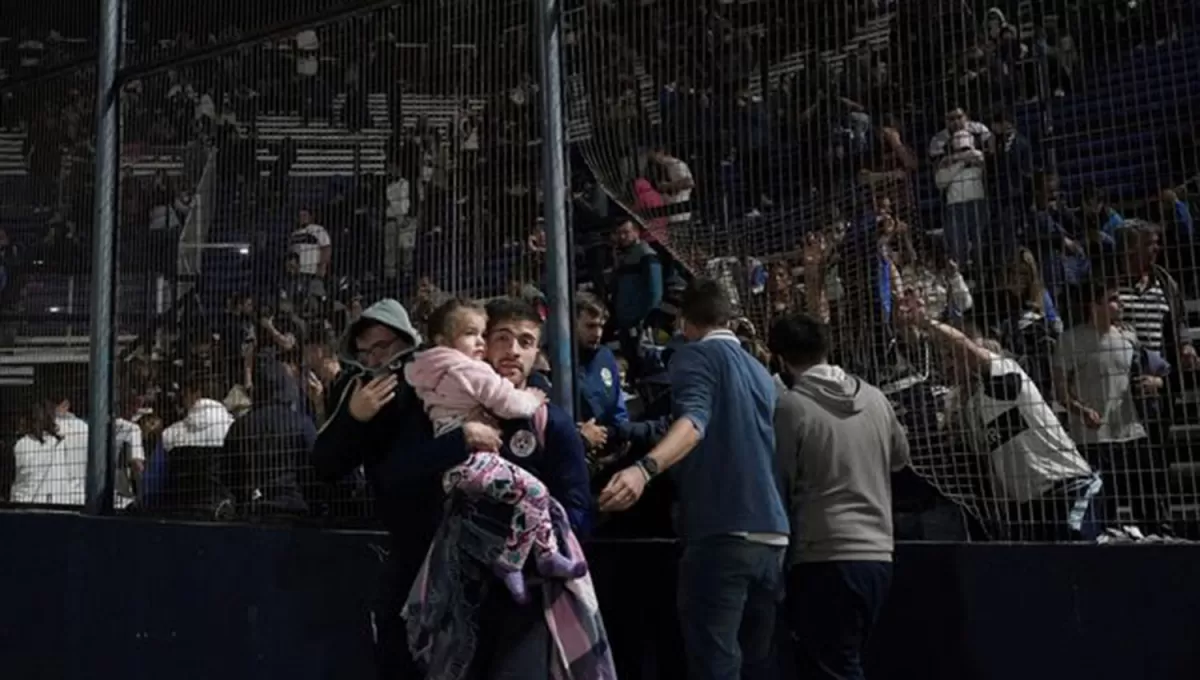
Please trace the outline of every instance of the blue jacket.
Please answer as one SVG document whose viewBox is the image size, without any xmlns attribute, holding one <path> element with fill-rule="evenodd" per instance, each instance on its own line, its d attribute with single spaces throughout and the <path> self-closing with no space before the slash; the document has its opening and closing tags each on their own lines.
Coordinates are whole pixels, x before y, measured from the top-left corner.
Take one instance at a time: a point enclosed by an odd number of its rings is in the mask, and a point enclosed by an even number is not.
<svg viewBox="0 0 1200 680">
<path fill-rule="evenodd" d="M 789 534 L 789 523 L 776 480 L 774 414 L 777 397 L 776 385 L 764 367 L 743 349 L 733 332 L 722 330 L 676 349 L 669 363 L 673 416 L 690 420 L 702 438 L 697 447 L 673 469 L 681 513 L 681 535 L 686 541 L 740 532 Z"/>
<path fill-rule="evenodd" d="M 613 284 L 613 319 L 618 329 L 631 329 L 641 323 L 649 313 L 661 304 L 664 288 L 662 267 L 656 251 L 651 245 L 642 240 L 618 253 Z"/>
<path fill-rule="evenodd" d="M 315 444 L 318 437 L 314 423 L 304 411 L 299 387 L 278 361 L 262 357 L 255 366 L 253 404 L 249 412 L 234 421 L 226 436 L 224 447 L 226 458 L 227 484 L 234 492 L 239 502 L 247 503 L 261 492 L 261 499 L 277 510 L 292 512 L 305 512 L 307 507 L 300 489 L 298 470 Z"/>
<path fill-rule="evenodd" d="M 627 422 L 629 418 L 621 385 L 621 373 L 614 354 L 607 346 L 602 345 L 595 349 L 580 349 L 577 370 L 577 388 L 579 392 L 580 409 L 578 420 L 585 421 L 594 418 L 599 425 L 612 426 Z"/>
</svg>

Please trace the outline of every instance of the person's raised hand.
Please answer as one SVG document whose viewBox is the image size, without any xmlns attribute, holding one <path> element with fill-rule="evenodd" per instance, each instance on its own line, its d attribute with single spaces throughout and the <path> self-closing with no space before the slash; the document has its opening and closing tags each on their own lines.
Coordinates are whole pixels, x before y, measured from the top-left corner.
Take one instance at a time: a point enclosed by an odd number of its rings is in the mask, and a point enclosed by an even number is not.
<svg viewBox="0 0 1200 680">
<path fill-rule="evenodd" d="M 486 423 L 474 421 L 467 421 L 461 426 L 468 451 L 499 451 L 503 444 L 501 433 L 498 429 Z"/>
<path fill-rule="evenodd" d="M 1103 422 L 1102 416 L 1095 410 L 1090 408 L 1085 408 L 1080 411 L 1080 417 L 1086 427 L 1093 430 L 1100 428 Z"/>
<path fill-rule="evenodd" d="M 363 385 L 360 380 L 355 382 L 349 402 L 349 413 L 356 420 L 364 423 L 373 419 L 385 405 L 394 399 L 398 380 L 394 373 L 377 377 Z"/>
</svg>

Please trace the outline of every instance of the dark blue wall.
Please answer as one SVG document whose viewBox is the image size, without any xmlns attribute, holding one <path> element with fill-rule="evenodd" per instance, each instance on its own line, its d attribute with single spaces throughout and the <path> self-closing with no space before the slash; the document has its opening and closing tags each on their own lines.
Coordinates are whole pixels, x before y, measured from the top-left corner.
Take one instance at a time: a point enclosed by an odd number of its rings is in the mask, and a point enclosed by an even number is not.
<svg viewBox="0 0 1200 680">
<path fill-rule="evenodd" d="M 0 673 L 14 680 L 94 678 L 149 679 L 353 679 L 371 677 L 368 607 L 386 538 L 374 533 L 340 533 L 288 528 L 174 524 L 27 513 L 0 513 Z M 872 647 L 872 680 L 1062 680 L 1066 678 L 1184 680 L 1200 679 L 1200 549 L 1191 545 L 1080 546 L 928 545 L 901 546 L 893 594 Z M 643 644 L 658 651 L 658 677 L 676 677 L 678 654 L 672 611 L 674 545 L 659 543 L 594 543 L 589 553 L 615 649 L 624 657 L 654 658 L 637 650 Z M 623 658 L 622 680 L 647 676 L 645 665 L 629 666 Z"/>
</svg>

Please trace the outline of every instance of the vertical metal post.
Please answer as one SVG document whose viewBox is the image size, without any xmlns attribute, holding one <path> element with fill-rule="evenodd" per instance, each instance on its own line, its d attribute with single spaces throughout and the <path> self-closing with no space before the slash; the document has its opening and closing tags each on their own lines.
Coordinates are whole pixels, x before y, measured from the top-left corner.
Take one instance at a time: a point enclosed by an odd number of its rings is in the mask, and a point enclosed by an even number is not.
<svg viewBox="0 0 1200 680">
<path fill-rule="evenodd" d="M 549 304 L 547 331 L 549 360 L 554 378 L 551 396 L 554 403 L 574 415 L 574 311 L 572 307 L 571 270 L 573 255 L 568 223 L 561 62 L 561 8 L 558 0 L 535 0 L 538 16 L 538 45 L 540 52 L 542 104 L 543 108 L 542 127 L 544 217 L 547 240 L 546 265 L 546 281 Z"/>
<path fill-rule="evenodd" d="M 88 418 L 90 422 L 85 511 L 92 515 L 111 512 L 113 496 L 113 399 L 115 351 L 114 334 L 115 287 L 115 234 L 117 226 L 119 163 L 119 94 L 117 80 L 122 44 L 122 0 L 101 0 L 99 47 L 96 70 L 97 83 L 94 224 L 92 241 Z"/>
</svg>

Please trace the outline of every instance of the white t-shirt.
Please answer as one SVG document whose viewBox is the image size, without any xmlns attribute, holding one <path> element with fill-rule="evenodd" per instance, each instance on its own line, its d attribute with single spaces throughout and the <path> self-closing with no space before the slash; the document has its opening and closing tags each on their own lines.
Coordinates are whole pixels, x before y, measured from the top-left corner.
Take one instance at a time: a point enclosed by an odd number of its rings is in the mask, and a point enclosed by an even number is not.
<svg viewBox="0 0 1200 680">
<path fill-rule="evenodd" d="M 1037 499 L 1059 481 L 1092 475 L 1091 469 L 1034 383 L 1013 359 L 996 356 L 963 406 L 963 415 L 975 447 L 989 456 L 994 487 L 1005 499 L 1023 502 Z"/>
<path fill-rule="evenodd" d="M 72 415 L 56 417 L 59 437 L 47 436 L 41 443 L 29 436 L 24 437 L 14 445 L 15 475 L 10 497 L 13 502 L 61 505 L 83 505 L 85 501 L 85 480 L 87 472 L 88 424 Z"/>
<path fill-rule="evenodd" d="M 303 76 L 315 76 L 319 69 L 319 38 L 313 30 L 306 30 L 298 33 L 296 37 L 296 66 L 297 74 Z"/>
<path fill-rule="evenodd" d="M 1067 375 L 1069 385 L 1078 400 L 1101 415 L 1101 426 L 1096 429 L 1087 428 L 1078 416 L 1071 414 L 1069 423 L 1074 440 L 1082 444 L 1130 441 L 1146 437 L 1147 433 L 1138 416 L 1131 386 L 1131 372 L 1137 344 L 1134 332 L 1113 327 L 1101 333 L 1092 325 L 1079 325 L 1065 331 L 1058 340 L 1055 362 Z"/>
<path fill-rule="evenodd" d="M 684 179 L 692 179 L 693 176 L 688 165 L 682 160 L 675 158 L 669 158 L 664 164 L 669 182 L 674 182 Z M 663 199 L 668 205 L 689 202 L 692 193 L 692 189 L 687 189 L 671 194 L 663 193 Z M 688 212 L 669 216 L 669 222 L 678 223 L 690 221 L 692 215 Z"/>
<path fill-rule="evenodd" d="M 317 275 L 320 261 L 322 248 L 330 246 L 331 242 L 328 232 L 322 226 L 315 224 L 309 224 L 294 231 L 290 238 L 290 250 L 298 255 L 300 273 L 312 275 Z"/>
<path fill-rule="evenodd" d="M 128 446 L 128 462 L 145 461 L 145 455 L 142 432 L 139 426 L 131 421 L 117 417 L 114 421 L 114 436 L 116 449 L 119 454 L 124 447 Z M 132 484 L 126 467 L 120 466 L 116 469 L 114 489 L 114 508 L 123 508 L 129 505 L 133 499 Z"/>
</svg>

